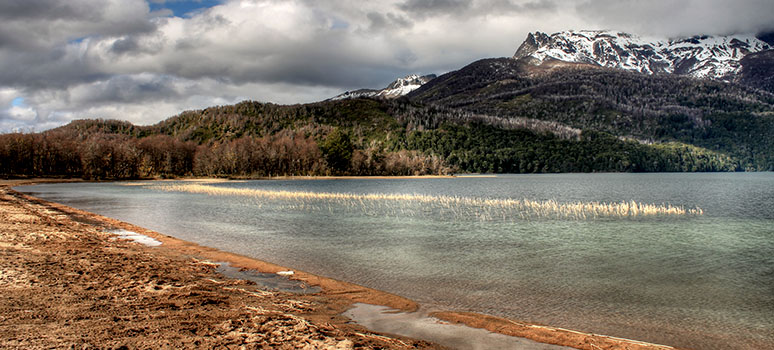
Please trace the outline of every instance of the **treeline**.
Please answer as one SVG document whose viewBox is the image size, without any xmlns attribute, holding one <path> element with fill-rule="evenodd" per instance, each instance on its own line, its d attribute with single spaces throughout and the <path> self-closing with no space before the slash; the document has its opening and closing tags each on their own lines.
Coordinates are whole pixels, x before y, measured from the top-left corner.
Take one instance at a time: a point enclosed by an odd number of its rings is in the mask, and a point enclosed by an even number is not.
<svg viewBox="0 0 774 350">
<path fill-rule="evenodd" d="M 154 125 L 145 128 L 142 132 L 171 135 L 181 140 L 199 143 L 222 142 L 236 139 L 245 136 L 262 137 L 276 134 L 286 130 L 295 130 L 320 140 L 333 128 L 345 129 L 349 131 L 356 146 L 365 147 L 375 138 L 381 138 L 392 132 L 400 132 L 402 128 L 398 121 L 388 112 L 388 101 L 365 99 L 352 99 L 354 100 L 328 101 L 299 105 L 280 105 L 250 101 L 245 101 L 235 105 L 211 107 L 203 110 L 185 112 Z"/>
<path fill-rule="evenodd" d="M 87 179 L 115 179 L 166 178 L 186 176 L 257 177 L 299 175 L 419 175 L 447 173 L 451 171 L 439 157 L 428 157 L 416 151 L 399 150 L 394 152 L 386 152 L 377 148 L 355 149 L 347 132 L 335 130 L 338 138 L 327 148 L 319 146 L 316 140 L 301 133 L 288 130 L 262 137 L 243 136 L 236 139 L 200 144 L 190 141 L 182 141 L 169 135 L 157 134 L 141 137 L 133 136 L 124 129 L 118 133 L 106 133 L 104 129 L 123 124 L 115 121 L 93 122 L 88 128 L 65 128 L 37 134 L 12 133 L 0 135 L 0 177 L 81 177 Z M 330 147 L 339 147 L 337 153 Z M 86 124 L 78 121 L 79 126 Z"/>
<path fill-rule="evenodd" d="M 396 147 L 412 148 L 442 157 L 452 166 L 466 172 L 491 173 L 546 173 L 569 172 L 684 172 L 731 171 L 741 170 L 737 161 L 725 155 L 696 147 L 677 143 L 654 145 L 645 145 L 631 141 L 624 141 L 605 133 L 588 130 L 583 131 L 579 140 L 565 140 L 550 134 L 538 134 L 525 130 L 505 130 L 482 124 L 471 124 L 467 126 L 446 124 L 435 130 L 410 132 L 405 139 L 397 141 Z"/>
<path fill-rule="evenodd" d="M 67 177 L 82 177 L 88 179 L 126 179 L 148 177 L 171 177 L 191 174 L 197 149 L 196 144 L 183 142 L 165 135 L 155 135 L 140 139 L 122 134 L 97 133 L 82 137 L 64 132 L 46 132 L 37 134 L 27 134 L 17 133 L 0 135 L 0 175 L 7 177 L 29 177 L 44 176 Z"/>
<path fill-rule="evenodd" d="M 756 124 L 740 124 L 731 113 L 722 121 L 723 128 L 707 129 L 715 134 L 694 136 L 706 142 L 715 139 L 714 151 L 692 145 L 688 142 L 667 142 L 647 144 L 624 140 L 602 131 L 576 129 L 555 121 L 515 117 L 494 117 L 464 110 L 421 105 L 407 100 L 392 101 L 356 99 L 289 106 L 250 102 L 186 112 L 152 126 L 136 126 L 126 122 L 98 120 L 82 120 L 42 133 L 0 135 L 0 177 L 55 176 L 94 179 L 121 179 L 196 176 L 248 178 L 293 175 L 414 175 L 462 172 L 508 173 L 617 171 L 622 172 L 755 170 L 746 159 L 728 155 L 745 151 L 756 164 L 774 164 L 772 153 L 761 152 L 756 148 L 732 148 L 745 144 L 738 139 L 751 142 L 760 139 L 767 129 Z"/>
</svg>

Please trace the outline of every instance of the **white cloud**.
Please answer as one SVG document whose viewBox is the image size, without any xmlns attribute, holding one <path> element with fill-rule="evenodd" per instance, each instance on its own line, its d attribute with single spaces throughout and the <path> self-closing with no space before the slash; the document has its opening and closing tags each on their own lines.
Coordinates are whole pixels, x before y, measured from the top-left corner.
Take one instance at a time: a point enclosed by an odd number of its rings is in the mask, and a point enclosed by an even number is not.
<svg viewBox="0 0 774 350">
<path fill-rule="evenodd" d="M 13 106 L 6 110 L 7 115 L 12 119 L 22 122 L 29 122 L 34 121 L 37 116 L 37 114 L 34 109 L 27 106 Z"/>
<path fill-rule="evenodd" d="M 17 90 L 9 88 L 0 88 L 0 108 L 6 107 L 10 107 L 10 106 L 15 99 L 19 97 L 20 93 Z"/>
<path fill-rule="evenodd" d="M 319 0 L 230 0 L 184 17 L 163 17 L 149 11 L 149 4 L 141 0 L 27 0 L 0 3 L 0 133 L 16 122 L 48 127 L 75 118 L 119 118 L 146 125 L 187 110 L 248 99 L 281 103 L 296 103 L 320 100 L 357 87 L 382 87 L 395 78 L 408 73 L 443 73 L 481 58 L 511 56 L 528 32 L 604 28 L 624 30 L 650 35 L 698 34 L 708 32 L 761 29 L 767 25 L 774 6 L 769 0 L 749 0 L 730 3 L 718 0 L 677 2 L 662 0 L 648 2 L 601 0 L 391 0 L 378 2 Z M 10 100 L 22 96 L 28 109 L 11 111 Z"/>
<path fill-rule="evenodd" d="M 630 0 L 587 0 L 579 3 L 577 7 L 581 17 L 592 25 L 647 35 L 654 35 L 672 37 L 690 36 L 702 34 L 714 34 L 721 35 L 739 33 L 747 33 L 774 29 L 774 0 L 738 0 L 734 1 L 720 0 L 652 0 L 648 1 Z"/>
</svg>

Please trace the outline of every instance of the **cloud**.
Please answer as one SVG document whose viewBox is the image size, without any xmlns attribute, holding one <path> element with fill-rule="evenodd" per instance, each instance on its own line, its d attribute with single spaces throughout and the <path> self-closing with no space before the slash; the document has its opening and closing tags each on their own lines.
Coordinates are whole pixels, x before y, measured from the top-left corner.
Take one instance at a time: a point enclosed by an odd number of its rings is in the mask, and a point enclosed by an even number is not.
<svg viewBox="0 0 774 350">
<path fill-rule="evenodd" d="M 639 1 L 635 0 L 587 0 L 576 5 L 580 16 L 589 22 L 607 28 L 645 34 L 673 37 L 691 36 L 702 34 L 713 34 L 722 35 L 740 33 L 753 33 L 774 29 L 774 2 L 769 0 L 739 0 L 735 1 L 715 0 L 684 0 L 680 1 L 664 0 Z"/>
<path fill-rule="evenodd" d="M 36 120 L 37 114 L 34 108 L 26 105 L 23 98 L 19 97 L 19 91 L 12 89 L 0 89 L 0 130 L 13 131 L 30 131 L 34 129 L 37 124 Z"/>
<path fill-rule="evenodd" d="M 472 3 L 472 0 L 405 0 L 407 1 L 397 6 L 402 10 L 411 14 L 416 14 L 421 16 L 442 15 L 464 12 L 469 9 Z"/>
<path fill-rule="evenodd" d="M 378 88 L 407 73 L 444 73 L 481 58 L 511 56 L 528 32 L 607 28 L 651 35 L 686 35 L 771 29 L 770 18 L 774 5 L 770 0 L 747 0 L 730 3 L 718 0 L 655 1 L 571 0 L 387 0 L 378 2 L 347 0 L 226 0 L 222 1 L 116 0 L 7 0 L 0 3 L 0 133 L 14 125 L 49 127 L 76 118 L 120 118 L 147 125 L 186 110 L 249 99 L 285 103 L 300 103 L 325 99 L 344 91 L 364 87 Z M 13 99 L 24 98 L 24 106 L 12 106 Z M 197 8 L 181 16 L 181 9 Z"/>
<path fill-rule="evenodd" d="M 147 3 L 141 0 L 70 0 L 64 1 L 42 0 L 7 0 L 0 3 L 0 38 L 6 39 L 0 42 L 0 48 L 8 47 L 27 50 L 36 49 L 48 49 L 67 41 L 81 38 L 108 35 L 118 35 L 154 31 L 154 24 L 148 20 L 149 9 Z"/>
<path fill-rule="evenodd" d="M 55 2 L 44 0 L 8 0 L 0 3 L 0 19 L 5 20 L 27 20 L 31 19 L 38 20 L 42 19 L 49 20 L 54 20 L 80 18 L 84 19 L 91 18 L 96 18 L 93 14 L 99 11 L 99 7 L 79 8 L 78 2 Z"/>
<path fill-rule="evenodd" d="M 523 15 L 539 13 L 553 12 L 558 9 L 553 0 L 446 0 L 408 0 L 398 5 L 398 8 L 406 13 L 410 16 L 421 19 L 429 17 L 446 16 L 455 17 L 459 20 L 473 19 L 480 16 L 489 17 L 495 17 L 507 15 Z"/>
</svg>

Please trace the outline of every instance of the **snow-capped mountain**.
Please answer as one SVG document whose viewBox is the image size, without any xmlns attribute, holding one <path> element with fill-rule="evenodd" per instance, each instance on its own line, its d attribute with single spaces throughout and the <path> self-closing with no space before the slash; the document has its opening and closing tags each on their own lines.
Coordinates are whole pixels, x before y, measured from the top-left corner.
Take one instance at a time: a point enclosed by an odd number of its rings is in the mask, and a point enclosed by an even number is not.
<svg viewBox="0 0 774 350">
<path fill-rule="evenodd" d="M 519 59 L 526 59 L 536 64 L 549 60 L 555 60 L 631 70 L 649 74 L 660 73 L 671 73 L 701 78 L 729 80 L 741 69 L 740 61 L 745 55 L 771 49 L 772 46 L 752 35 L 712 36 L 700 36 L 676 40 L 642 38 L 632 34 L 610 31 L 565 31 L 549 35 L 541 32 L 530 33 L 512 58 Z"/>
<path fill-rule="evenodd" d="M 362 89 L 345 92 L 330 99 L 333 100 L 337 100 L 362 97 L 377 97 L 391 99 L 403 96 L 416 89 L 436 77 L 434 74 L 421 76 L 414 74 L 412 74 L 396 80 L 383 89 L 379 90 L 369 89 Z"/>
</svg>

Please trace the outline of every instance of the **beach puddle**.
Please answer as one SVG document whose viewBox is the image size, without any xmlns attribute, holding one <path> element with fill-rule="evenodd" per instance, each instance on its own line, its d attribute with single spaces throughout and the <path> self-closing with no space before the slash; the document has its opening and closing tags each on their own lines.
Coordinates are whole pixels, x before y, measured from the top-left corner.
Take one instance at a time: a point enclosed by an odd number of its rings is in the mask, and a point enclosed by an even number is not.
<svg viewBox="0 0 774 350">
<path fill-rule="evenodd" d="M 310 294 L 319 293 L 321 289 L 315 286 L 311 286 L 301 281 L 291 280 L 287 274 L 283 275 L 272 273 L 262 273 L 250 270 L 243 270 L 232 266 L 226 262 L 216 262 L 218 265 L 217 271 L 227 277 L 237 279 L 252 281 L 264 289 L 283 292 L 287 292 L 297 294 Z"/>
<path fill-rule="evenodd" d="M 430 341 L 441 345 L 456 349 L 491 349 L 548 350 L 571 349 L 572 348 L 536 342 L 528 339 L 509 336 L 490 332 L 486 330 L 459 325 L 450 324 L 429 316 L 427 311 L 419 311 L 411 313 L 399 312 L 384 306 L 356 303 L 354 307 L 344 313 L 344 315 L 359 324 L 373 331 L 398 335 Z"/>
<path fill-rule="evenodd" d="M 105 230 L 105 232 L 113 234 L 117 236 L 122 239 L 127 239 L 137 243 L 152 247 L 158 246 L 162 244 L 162 242 L 148 236 L 140 234 L 135 232 L 122 229 L 113 229 L 109 230 Z"/>
</svg>

